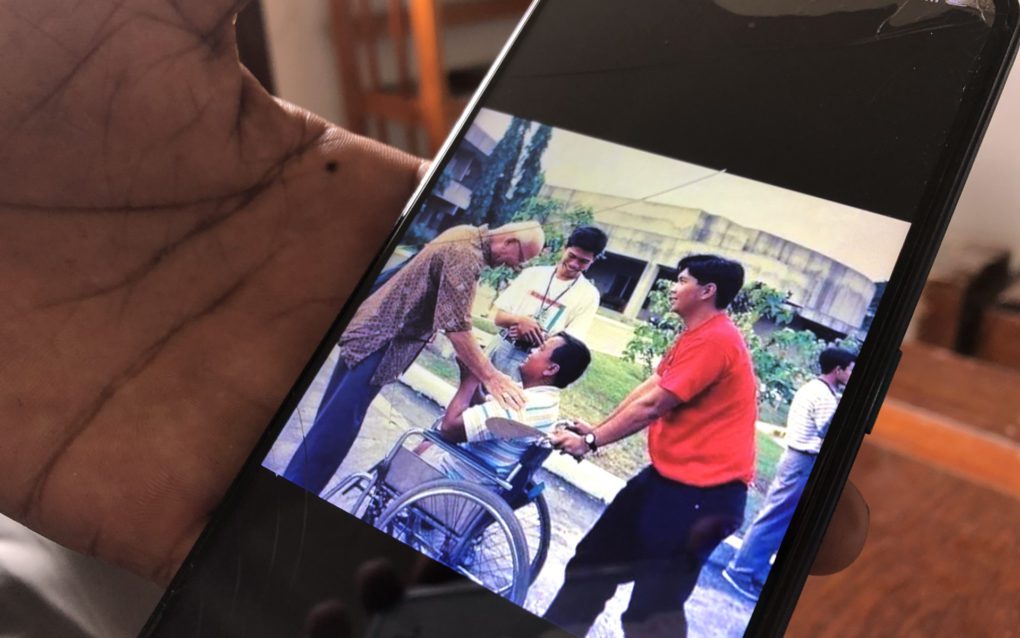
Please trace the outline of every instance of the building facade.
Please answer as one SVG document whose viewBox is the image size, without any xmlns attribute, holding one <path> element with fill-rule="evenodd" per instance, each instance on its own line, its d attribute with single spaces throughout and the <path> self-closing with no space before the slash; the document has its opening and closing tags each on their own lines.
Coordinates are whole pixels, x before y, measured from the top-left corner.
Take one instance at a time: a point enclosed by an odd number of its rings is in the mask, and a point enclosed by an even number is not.
<svg viewBox="0 0 1020 638">
<path fill-rule="evenodd" d="M 875 283 L 859 272 L 816 251 L 769 233 L 735 223 L 724 217 L 701 210 L 641 201 L 547 185 L 541 193 L 569 205 L 586 206 L 595 211 L 595 221 L 609 236 L 606 257 L 592 266 L 588 274 L 602 292 L 602 305 L 629 318 L 646 318 L 649 293 L 659 279 L 675 280 L 677 262 L 688 254 L 710 252 L 736 260 L 744 266 L 747 281 L 759 281 L 790 294 L 789 301 L 796 315 L 793 327 L 807 328 L 828 339 L 849 335 L 858 336 L 876 289 Z"/>
<path fill-rule="evenodd" d="M 465 222 L 464 215 L 470 204 L 472 192 L 482 174 L 485 162 L 495 148 L 497 141 L 476 124 L 472 124 L 468 129 L 461 143 L 457 145 L 438 185 L 427 197 L 419 213 L 418 220 L 415 225 L 423 238 L 431 237 L 448 228 Z"/>
</svg>

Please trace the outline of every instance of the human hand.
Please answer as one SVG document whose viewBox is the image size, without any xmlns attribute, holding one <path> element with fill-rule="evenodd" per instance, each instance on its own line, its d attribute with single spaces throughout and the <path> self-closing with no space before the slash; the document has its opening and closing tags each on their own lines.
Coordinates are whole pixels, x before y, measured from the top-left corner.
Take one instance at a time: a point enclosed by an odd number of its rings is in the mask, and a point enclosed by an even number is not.
<svg viewBox="0 0 1020 638">
<path fill-rule="evenodd" d="M 535 346 L 541 345 L 546 339 L 546 332 L 542 327 L 537 320 L 531 317 L 523 316 L 513 326 L 519 338 L 522 338 L 529 343 Z"/>
<path fill-rule="evenodd" d="M 487 391 L 501 408 L 514 412 L 524 409 L 526 398 L 521 387 L 508 376 L 498 371 L 491 377 L 485 381 L 485 386 Z"/>
<path fill-rule="evenodd" d="M 590 424 L 583 420 L 579 419 L 574 419 L 571 424 L 565 426 L 566 429 L 583 437 L 585 435 L 589 433 L 594 432 L 595 428 Z"/>
<path fill-rule="evenodd" d="M 0 70 L 0 287 L 5 302 L 0 309 L 0 468 L 0 510 L 61 543 L 164 583 L 172 576 L 328 326 L 332 322 L 415 187 L 420 160 L 350 134 L 302 110 L 270 97 L 237 63 L 233 30 L 236 0 L 96 0 L 69 8 L 56 0 L 11 0 L 0 5 L 1 44 L 18 49 L 19 61 Z"/>
<path fill-rule="evenodd" d="M 421 583 L 435 588 L 458 578 L 453 572 L 422 556 L 418 560 L 409 578 L 405 580 L 387 559 L 368 560 L 357 570 L 356 579 L 360 596 L 358 603 L 369 615 L 384 614 L 396 608 L 404 598 L 407 588 Z M 859 553 L 867 532 L 868 520 L 867 506 L 855 485 L 848 483 L 825 537 L 820 551 L 811 570 L 812 575 L 831 574 L 833 569 L 842 569 L 851 563 Z M 306 619 L 306 632 L 309 638 L 348 638 L 355 635 L 353 618 L 359 615 L 352 612 L 351 601 L 325 600 L 313 606 Z M 684 622 L 683 615 L 675 617 L 668 616 L 654 619 L 657 629 L 647 626 L 642 634 L 672 636 Z M 566 634 L 552 628 L 543 638 L 565 638 Z M 460 590 L 453 588 L 454 596 Z"/>
<path fill-rule="evenodd" d="M 552 433 L 550 436 L 550 441 L 554 449 L 574 457 L 579 462 L 590 450 L 588 444 L 584 441 L 583 437 L 567 429 L 562 429 Z"/>
</svg>

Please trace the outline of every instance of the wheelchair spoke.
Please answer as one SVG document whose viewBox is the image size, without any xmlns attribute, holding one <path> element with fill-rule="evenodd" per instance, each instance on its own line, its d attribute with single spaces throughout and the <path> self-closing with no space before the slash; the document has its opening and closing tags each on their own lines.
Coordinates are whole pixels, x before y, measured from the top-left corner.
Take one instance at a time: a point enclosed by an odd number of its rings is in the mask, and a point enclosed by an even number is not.
<svg viewBox="0 0 1020 638">
<path fill-rule="evenodd" d="M 523 600 L 529 581 L 528 546 L 514 513 L 499 497 L 477 486 L 461 482 L 443 480 L 422 486 L 397 498 L 381 517 L 378 525 L 381 529 L 429 557 L 441 562 L 487 588 L 519 602 Z"/>
</svg>

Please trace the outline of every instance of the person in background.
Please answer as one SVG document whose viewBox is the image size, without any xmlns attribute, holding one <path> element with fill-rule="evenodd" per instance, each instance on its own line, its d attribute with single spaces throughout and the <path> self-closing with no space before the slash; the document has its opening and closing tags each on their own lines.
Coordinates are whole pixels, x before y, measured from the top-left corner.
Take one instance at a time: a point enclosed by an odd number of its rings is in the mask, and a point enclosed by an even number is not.
<svg viewBox="0 0 1020 638">
<path fill-rule="evenodd" d="M 757 600 L 770 570 L 772 557 L 778 550 L 811 472 L 838 403 L 841 391 L 848 381 L 855 365 L 856 355 L 848 350 L 834 347 L 823 350 L 819 356 L 820 375 L 809 381 L 796 392 L 789 409 L 786 435 L 787 447 L 776 466 L 776 473 L 758 515 L 745 534 L 741 547 L 723 572 L 723 578 L 741 595 L 752 600 Z"/>
<path fill-rule="evenodd" d="M 581 541 L 566 568 L 565 582 L 543 617 L 577 635 L 585 635 L 621 583 L 634 582 L 634 589 L 622 621 L 627 636 L 643 636 L 659 627 L 669 627 L 670 635 L 686 635 L 684 603 L 694 589 L 702 567 L 713 549 L 740 526 L 755 462 L 756 384 L 751 357 L 741 334 L 725 311 L 743 286 L 744 270 L 740 263 L 713 255 L 691 255 L 679 261 L 677 282 L 672 291 L 672 310 L 682 317 L 685 328 L 651 377 L 634 389 L 600 426 L 595 427 L 580 421 L 552 437 L 554 446 L 578 458 L 648 428 L 648 451 L 652 462 L 627 483 Z"/>
<path fill-rule="evenodd" d="M 491 365 L 472 335 L 471 309 L 480 272 L 486 266 L 507 266 L 516 270 L 541 252 L 545 235 L 537 222 L 518 222 L 496 228 L 459 226 L 446 230 L 430 242 L 397 273 L 363 302 L 339 340 L 339 360 L 327 385 L 314 422 L 284 471 L 284 477 L 316 494 L 324 489 L 352 447 L 371 403 L 384 385 L 396 381 L 438 331 L 450 338 L 459 361 L 504 408 L 518 409 L 525 403 L 522 391 L 514 381 Z"/>
</svg>

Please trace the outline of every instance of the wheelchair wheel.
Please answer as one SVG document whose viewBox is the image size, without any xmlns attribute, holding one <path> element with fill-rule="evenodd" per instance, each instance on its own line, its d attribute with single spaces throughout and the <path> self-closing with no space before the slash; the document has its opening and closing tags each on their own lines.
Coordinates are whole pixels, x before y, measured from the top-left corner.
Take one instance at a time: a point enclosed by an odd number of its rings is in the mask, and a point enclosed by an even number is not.
<svg viewBox="0 0 1020 638">
<path fill-rule="evenodd" d="M 507 504 L 494 493 L 478 485 L 457 480 L 440 479 L 425 483 L 404 493 L 393 501 L 376 523 L 376 527 L 427 556 L 444 564 L 474 581 L 518 604 L 523 604 L 530 582 L 530 566 L 528 558 L 528 542 L 514 513 Z"/>
<path fill-rule="evenodd" d="M 539 494 L 535 499 L 525 505 L 514 510 L 515 515 L 521 525 L 528 547 L 531 560 L 529 574 L 532 583 L 537 579 L 548 555 L 551 539 L 551 525 L 549 508 L 543 494 Z"/>
</svg>

